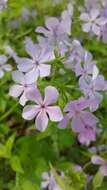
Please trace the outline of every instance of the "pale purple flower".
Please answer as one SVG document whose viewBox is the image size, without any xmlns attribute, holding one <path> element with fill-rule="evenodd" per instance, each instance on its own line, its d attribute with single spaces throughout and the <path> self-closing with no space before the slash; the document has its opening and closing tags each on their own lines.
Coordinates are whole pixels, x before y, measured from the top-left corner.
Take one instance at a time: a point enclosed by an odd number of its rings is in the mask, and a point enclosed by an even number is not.
<svg viewBox="0 0 107 190">
<path fill-rule="evenodd" d="M 25 47 L 27 52 L 31 58 L 24 58 L 26 57 L 16 59 L 15 62 L 16 60 L 18 64 L 17 66 L 19 70 L 20 71 L 28 74 L 26 74 L 30 81 L 35 82 L 38 78 L 39 77 L 43 78 L 44 77 L 49 76 L 51 71 L 51 65 L 47 64 L 44 64 L 54 59 L 54 55 L 53 53 L 48 46 L 44 45 L 42 46 L 38 44 L 34 44 L 30 38 L 27 38 L 25 42 Z"/>
<path fill-rule="evenodd" d="M 8 0 L 0 0 L 0 12 L 2 12 L 7 6 L 7 4 Z"/>
<path fill-rule="evenodd" d="M 23 7 L 21 11 L 21 15 L 22 19 L 26 22 L 29 20 L 30 16 L 30 10 L 28 9 L 29 8 Z"/>
<path fill-rule="evenodd" d="M 99 156 L 92 156 L 91 161 L 93 164 L 98 165 L 100 166 L 99 170 L 100 172 L 103 176 L 107 176 L 107 161 L 103 159 Z"/>
<path fill-rule="evenodd" d="M 96 62 L 92 60 L 92 54 L 86 51 L 85 51 L 84 55 L 83 64 L 80 63 L 80 62 L 76 64 L 75 69 L 76 76 L 80 76 L 84 78 L 85 77 L 86 79 L 89 75 L 93 74 L 93 71 L 95 64 L 96 66 Z"/>
<path fill-rule="evenodd" d="M 0 77 L 1 79 L 4 75 L 4 73 L 12 70 L 12 66 L 11 65 L 6 63 L 8 59 L 5 55 L 0 55 Z"/>
<path fill-rule="evenodd" d="M 70 44 L 68 44 L 69 50 L 68 48 L 69 55 L 65 62 L 64 63 L 67 68 L 71 68 L 74 72 L 75 71 L 75 67 L 78 62 L 79 65 L 84 58 L 84 50 L 79 41 L 77 40 L 72 40 L 74 41 Z"/>
<path fill-rule="evenodd" d="M 28 91 L 27 96 L 28 100 L 34 101 L 37 104 L 35 105 L 29 105 L 24 108 L 23 113 L 23 118 L 27 120 L 31 120 L 35 118 L 36 118 L 35 121 L 36 128 L 40 131 L 44 131 L 47 127 L 49 118 L 50 118 L 50 120 L 54 122 L 58 122 L 62 120 L 63 116 L 61 110 L 59 106 L 53 106 L 53 104 L 57 101 L 59 94 L 56 88 L 51 86 L 49 86 L 45 88 L 45 94 L 44 101 L 42 98 L 40 93 L 38 89 L 30 89 L 32 90 Z"/>
<path fill-rule="evenodd" d="M 72 121 L 72 127 L 73 131 L 78 133 L 79 134 L 78 137 L 80 143 L 83 144 L 89 144 L 91 140 L 92 141 L 95 141 L 96 137 L 96 125 L 98 122 L 98 120 L 93 114 L 86 110 L 89 106 L 89 101 L 82 97 L 77 100 L 72 101 L 65 106 L 64 111 L 65 113 L 66 111 L 66 115 L 62 121 L 60 122 L 59 127 L 61 128 L 65 128 L 71 119 Z"/>
<path fill-rule="evenodd" d="M 54 47 L 59 49 L 63 42 L 63 46 L 64 46 L 66 41 L 68 41 L 68 35 L 72 34 L 71 33 L 71 26 L 72 20 L 73 8 L 72 4 L 68 4 L 67 8 L 66 10 L 62 12 L 61 17 L 59 19 L 55 17 L 46 17 L 45 22 L 46 27 L 42 27 L 42 26 L 37 27 L 35 31 L 42 34 L 47 38 L 49 43 Z"/>
<path fill-rule="evenodd" d="M 104 1 L 106 0 L 85 0 L 85 8 L 89 11 L 92 9 L 99 8 L 97 9 L 101 9 L 103 4 L 104 7 Z"/>
<path fill-rule="evenodd" d="M 18 71 L 14 71 L 12 72 L 12 76 L 13 80 L 17 83 L 15 84 L 10 88 L 9 95 L 16 98 L 19 97 L 20 97 L 19 102 L 23 107 L 27 101 L 27 99 L 26 94 L 29 89 L 34 88 L 35 85 L 31 83 L 33 82 L 29 81 L 29 78 L 27 78 L 26 74 L 24 74 L 17 70 Z"/>
<path fill-rule="evenodd" d="M 81 14 L 80 16 L 80 20 L 84 22 L 82 25 L 82 27 L 83 31 L 88 33 L 88 32 L 92 33 L 91 32 L 96 35 L 99 36 L 101 35 L 101 27 L 105 25 L 107 22 L 107 18 L 102 17 L 101 14 L 100 10 L 98 9 L 94 9 L 90 10 L 90 13 L 88 13 L 86 12 Z"/>
<path fill-rule="evenodd" d="M 106 83 L 103 76 L 101 75 L 96 76 L 95 78 L 89 77 L 87 79 L 83 78 L 80 78 L 79 83 L 80 89 L 84 94 L 86 97 L 90 99 L 90 107 L 91 111 L 95 111 L 98 107 L 100 103 L 101 102 L 103 97 L 100 93 L 101 91 L 105 91 L 106 85 Z"/>
<path fill-rule="evenodd" d="M 55 178 L 53 174 L 53 171 L 52 170 L 48 172 L 44 172 L 42 175 L 42 179 L 43 181 L 41 183 L 41 187 L 42 189 L 55 190 L 63 190 L 57 183 Z M 64 177 L 62 176 L 61 176 L 62 178 Z"/>
<path fill-rule="evenodd" d="M 79 165 L 75 165 L 74 168 L 75 172 L 81 172 L 83 170 L 81 166 Z"/>
<path fill-rule="evenodd" d="M 102 28 L 101 36 L 104 43 L 107 43 L 107 24 L 105 24 Z M 102 16 L 106 18 L 107 18 L 107 1 L 106 4 L 103 10 L 102 11 Z"/>
<path fill-rule="evenodd" d="M 30 18 L 36 18 L 37 14 L 37 11 L 34 9 L 30 9 L 26 7 L 23 7 L 21 11 L 21 18 L 24 19 L 22 20 L 26 22 L 29 21 Z"/>
</svg>

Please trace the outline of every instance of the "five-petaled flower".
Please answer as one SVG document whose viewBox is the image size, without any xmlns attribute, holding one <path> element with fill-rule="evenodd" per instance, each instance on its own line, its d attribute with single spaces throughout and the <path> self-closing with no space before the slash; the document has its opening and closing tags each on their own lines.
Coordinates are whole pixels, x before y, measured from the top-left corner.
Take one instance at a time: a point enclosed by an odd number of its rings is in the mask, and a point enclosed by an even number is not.
<svg viewBox="0 0 107 190">
<path fill-rule="evenodd" d="M 27 38 L 25 42 L 25 46 L 27 53 L 32 57 L 30 58 L 20 58 L 20 57 L 16 60 L 18 64 L 17 66 L 19 70 L 20 71 L 26 73 L 26 74 L 30 81 L 34 82 L 39 78 L 37 77 L 42 77 L 42 78 L 50 75 L 51 69 L 51 65 L 47 64 L 44 64 L 54 59 L 54 55 L 52 51 L 51 52 L 49 47 L 45 45 L 41 46 L 38 44 L 34 44 L 30 38 Z"/>
<path fill-rule="evenodd" d="M 61 110 L 59 106 L 51 106 L 57 101 L 59 94 L 56 88 L 51 86 L 49 86 L 45 88 L 45 97 L 43 101 L 41 94 L 37 88 L 29 90 L 27 93 L 27 96 L 28 100 L 34 101 L 37 104 L 35 105 L 28 105 L 23 109 L 23 113 L 22 115 L 24 119 L 29 120 L 33 120 L 31 119 L 36 118 L 35 125 L 36 123 L 36 128 L 40 131 L 44 131 L 46 128 L 48 124 L 48 118 L 50 118 L 50 120 L 54 122 L 58 122 L 62 120 L 63 116 Z"/>
<path fill-rule="evenodd" d="M 82 28 L 84 32 L 91 32 L 96 35 L 99 36 L 101 35 L 101 27 L 105 25 L 107 22 L 107 18 L 102 17 L 99 9 L 95 9 L 95 8 L 91 10 L 90 13 L 82 13 L 80 16 L 80 21 L 81 19 L 84 23 L 82 24 Z"/>
<path fill-rule="evenodd" d="M 89 107 L 89 101 L 82 97 L 77 100 L 72 101 L 67 104 L 64 109 L 64 112 L 66 112 L 66 115 L 60 123 L 59 126 L 61 128 L 65 128 L 71 119 L 72 121 L 72 127 L 73 131 L 78 133 L 79 134 L 78 138 L 81 144 L 89 144 L 91 140 L 92 141 L 95 141 L 96 137 L 96 124 L 98 123 L 98 119 L 91 113 L 89 111 L 83 110 Z"/>
<path fill-rule="evenodd" d="M 17 84 L 14 85 L 10 88 L 9 95 L 16 98 L 16 97 L 20 97 L 19 103 L 23 106 L 24 106 L 27 101 L 26 93 L 27 91 L 35 86 L 30 80 L 29 82 L 29 79 L 26 75 L 26 74 L 21 73 L 21 72 L 17 70 L 12 72 L 12 77 L 13 79 Z"/>
</svg>

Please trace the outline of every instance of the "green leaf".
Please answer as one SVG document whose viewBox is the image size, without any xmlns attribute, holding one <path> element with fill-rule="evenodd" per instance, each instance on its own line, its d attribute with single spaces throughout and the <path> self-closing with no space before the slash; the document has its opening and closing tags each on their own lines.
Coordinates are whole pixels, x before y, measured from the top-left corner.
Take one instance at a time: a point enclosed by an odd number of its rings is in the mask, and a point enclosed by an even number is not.
<svg viewBox="0 0 107 190">
<path fill-rule="evenodd" d="M 40 190 L 40 188 L 36 185 L 32 183 L 31 182 L 26 180 L 22 185 L 22 190 Z"/>
<path fill-rule="evenodd" d="M 5 145 L 6 153 L 8 156 L 9 157 L 11 157 L 11 153 L 13 146 L 13 145 L 15 138 L 15 133 L 11 135 L 7 141 Z"/>
<path fill-rule="evenodd" d="M 97 172 L 95 176 L 94 175 L 93 184 L 94 189 L 96 189 L 102 185 L 103 180 L 104 176 L 102 176 L 100 172 Z"/>
<path fill-rule="evenodd" d="M 10 164 L 12 168 L 15 172 L 24 173 L 23 169 L 21 165 L 20 158 L 19 157 L 15 155 L 16 156 L 12 156 L 10 160 Z"/>
<path fill-rule="evenodd" d="M 1 144 L 0 145 L 0 157 L 5 158 L 10 158 L 11 156 L 11 152 L 15 138 L 15 134 L 11 135 L 13 136 L 10 136 L 5 145 Z"/>
</svg>

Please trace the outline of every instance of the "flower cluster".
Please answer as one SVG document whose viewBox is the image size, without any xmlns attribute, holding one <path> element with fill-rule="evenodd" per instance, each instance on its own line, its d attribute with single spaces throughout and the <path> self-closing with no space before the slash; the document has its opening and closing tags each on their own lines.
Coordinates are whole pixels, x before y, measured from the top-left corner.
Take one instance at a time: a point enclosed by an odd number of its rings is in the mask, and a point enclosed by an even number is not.
<svg viewBox="0 0 107 190">
<path fill-rule="evenodd" d="M 71 125 L 72 132 L 76 134 L 79 143 L 83 145 L 89 146 L 91 142 L 96 141 L 98 130 L 97 126 L 99 122 L 99 120 L 95 114 L 96 111 L 99 107 L 103 98 L 103 93 L 107 91 L 107 82 L 101 74 L 97 65 L 97 61 L 94 60 L 92 54 L 82 46 L 81 42 L 77 39 L 72 37 L 72 25 L 74 17 L 74 6 L 73 2 L 68 4 L 66 10 L 63 11 L 59 17 L 51 17 L 47 16 L 45 19 L 45 26 L 38 26 L 35 30 L 37 37 L 37 41 L 34 43 L 30 37 L 26 37 L 24 44 L 27 55 L 27 57 L 19 57 L 11 47 L 6 48 L 7 53 L 16 61 L 16 67 L 14 71 L 12 71 L 12 78 L 15 83 L 10 88 L 9 95 L 15 98 L 19 98 L 19 103 L 23 106 L 22 117 L 26 120 L 35 120 L 35 125 L 37 130 L 44 132 L 48 126 L 49 121 L 58 123 L 58 128 L 63 130 Z M 103 40 L 103 42 L 107 43 L 107 2 L 98 0 L 85 0 L 85 5 L 81 9 L 80 22 L 81 20 L 83 31 L 91 35 L 95 35 Z M 78 85 L 73 87 L 78 91 L 80 96 L 76 99 L 73 99 L 70 93 L 67 97 L 65 91 L 66 100 L 63 112 L 59 102 L 58 101 L 61 95 L 59 86 L 55 85 L 56 78 L 52 78 L 54 74 L 57 60 L 60 65 L 57 70 L 57 73 L 65 75 L 66 71 L 70 71 L 70 75 L 74 74 Z M 40 186 L 44 189 L 55 190 L 63 190 L 57 183 L 52 171 L 43 173 L 42 177 L 43 181 Z M 100 171 L 103 176 L 107 176 L 107 162 L 98 156 L 93 156 L 90 161 L 96 165 L 100 165 Z M 11 65 L 7 63 L 8 58 L 4 55 L 0 55 L 0 78 L 2 78 L 5 71 L 11 71 L 12 69 Z M 44 99 L 43 96 L 43 89 L 41 89 L 41 81 L 45 81 L 46 86 L 44 87 Z M 80 171 L 82 171 L 81 166 L 74 169 Z M 27 18 L 26 11 L 25 11 L 23 16 Z M 61 1 L 54 1 L 54 3 L 58 3 Z M 53 81 L 52 85 L 50 81 Z"/>
<path fill-rule="evenodd" d="M 11 87 L 9 94 L 14 97 L 20 97 L 19 103 L 24 106 L 23 113 L 23 118 L 27 120 L 31 120 L 35 118 L 35 122 L 36 128 L 40 131 L 44 131 L 47 127 L 49 119 L 54 122 L 60 122 L 58 126 L 62 129 L 66 127 L 72 119 L 72 130 L 77 133 L 79 142 L 83 144 L 89 145 L 91 141 L 95 141 L 96 140 L 98 119 L 93 113 L 97 110 L 103 98 L 101 92 L 107 91 L 107 83 L 104 78 L 100 73 L 99 75 L 99 70 L 97 66 L 97 62 L 93 60 L 92 54 L 83 48 L 80 42 L 76 39 L 71 40 L 70 36 L 71 34 L 71 27 L 73 16 L 73 11 L 74 9 L 73 4 L 69 3 L 66 10 L 64 10 L 59 18 L 53 17 L 46 17 L 45 22 L 46 27 L 38 26 L 35 31 L 42 34 L 44 36 L 38 36 L 38 43 L 34 43 L 30 38 L 25 38 L 25 48 L 27 53 L 30 57 L 19 57 L 12 49 L 8 47 L 7 50 L 8 54 L 13 57 L 17 64 L 17 70 L 12 72 L 12 77 L 16 84 Z M 64 57 L 63 65 L 63 69 L 65 68 L 69 69 L 74 72 L 75 76 L 79 78 L 78 82 L 79 86 L 78 90 L 83 94 L 79 99 L 68 102 L 64 109 L 64 117 L 59 106 L 53 106 L 56 102 L 59 95 L 58 91 L 55 87 L 50 85 L 45 88 L 45 96 L 43 100 L 38 87 L 39 79 L 45 78 L 52 75 L 53 69 L 50 62 L 56 60 L 55 54 L 56 50 L 58 55 Z M 90 13 L 90 16 L 95 20 L 99 14 L 98 10 L 95 10 Z M 90 18 L 87 13 L 82 13 L 80 18 L 85 21 Z M 106 23 L 106 19 L 102 17 L 95 22 Z M 92 22 L 93 27 L 88 23 L 90 29 L 97 29 L 94 22 Z M 28 101 L 32 101 L 36 103 L 36 105 L 25 105 Z M 87 24 L 83 25 L 83 29 L 84 28 Z M 86 1 L 87 7 L 89 6 Z"/>
<path fill-rule="evenodd" d="M 95 35 L 99 38 L 101 38 L 106 44 L 107 40 L 107 36 L 106 38 L 107 34 L 107 2 L 102 0 L 100 1 L 101 0 L 96 1 L 98 0 L 90 1 L 92 0 L 86 0 L 85 2 L 85 6 L 81 10 L 80 20 L 82 21 L 82 28 L 84 32 L 88 33 L 93 36 L 94 35 Z"/>
</svg>

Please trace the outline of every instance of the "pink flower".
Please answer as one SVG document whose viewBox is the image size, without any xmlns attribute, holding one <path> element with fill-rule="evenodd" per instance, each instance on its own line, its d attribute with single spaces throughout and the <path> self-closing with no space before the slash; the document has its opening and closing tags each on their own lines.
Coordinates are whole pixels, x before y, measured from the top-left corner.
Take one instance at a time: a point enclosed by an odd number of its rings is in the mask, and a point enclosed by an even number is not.
<svg viewBox="0 0 107 190">
<path fill-rule="evenodd" d="M 27 96 L 28 100 L 34 101 L 37 104 L 35 105 L 30 105 L 26 106 L 23 110 L 23 114 L 22 114 L 24 119 L 29 120 L 33 120 L 31 119 L 36 118 L 35 122 L 36 126 L 36 128 L 40 131 L 44 131 L 46 128 L 48 124 L 48 119 L 49 117 L 51 121 L 56 122 L 61 121 L 63 117 L 60 107 L 56 106 L 51 106 L 57 101 L 59 94 L 56 88 L 51 86 L 49 86 L 45 88 L 45 96 L 44 101 L 42 98 L 40 93 L 38 89 L 31 89 L 31 90 L 27 92 Z"/>
</svg>

